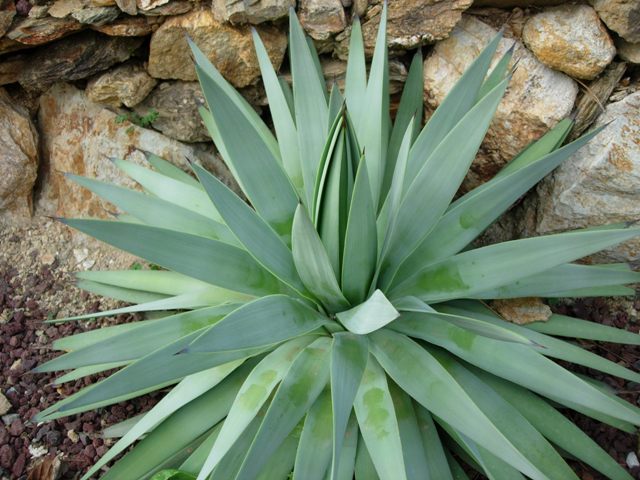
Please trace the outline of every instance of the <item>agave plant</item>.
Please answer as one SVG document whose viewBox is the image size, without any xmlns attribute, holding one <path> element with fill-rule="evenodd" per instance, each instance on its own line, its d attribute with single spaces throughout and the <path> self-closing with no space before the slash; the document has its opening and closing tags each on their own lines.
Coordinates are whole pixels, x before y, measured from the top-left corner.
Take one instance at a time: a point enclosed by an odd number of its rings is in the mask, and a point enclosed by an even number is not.
<svg viewBox="0 0 640 480">
<path fill-rule="evenodd" d="M 562 315 L 522 326 L 506 321 L 488 307 L 487 300 L 526 297 L 571 297 L 632 294 L 625 285 L 640 280 L 626 265 L 584 265 L 571 262 L 639 234 L 631 225 L 612 225 L 473 248 L 471 242 L 524 193 L 598 132 L 561 146 L 572 122 L 565 120 L 515 158 L 492 180 L 453 201 L 510 80 L 510 51 L 489 71 L 500 37 L 490 42 L 422 129 L 422 58 L 415 54 L 393 125 L 390 119 L 385 28 L 387 11 L 383 11 L 371 68 L 367 76 L 360 23 L 354 21 L 344 93 L 334 86 L 328 94 L 313 45 L 307 40 L 294 14 L 290 14 L 290 58 L 293 88 L 278 78 L 257 33 L 254 40 L 276 135 L 193 44 L 196 68 L 208 106 L 200 112 L 216 145 L 249 203 L 200 166 L 193 165 L 197 180 L 157 156 L 147 156 L 153 170 L 118 159 L 115 164 L 142 186 L 144 193 L 71 175 L 72 179 L 127 212 L 114 221 L 66 219 L 68 225 L 161 266 L 163 270 L 92 271 L 78 274 L 80 288 L 134 304 L 128 307 L 58 321 L 86 319 L 129 312 L 156 312 L 145 320 L 94 330 L 55 341 L 54 348 L 68 352 L 37 368 L 41 372 L 72 370 L 58 379 L 57 384 L 115 368 L 116 372 L 38 414 L 39 422 L 98 408 L 158 390 L 169 391 L 151 411 L 110 428 L 108 434 L 122 437 L 84 477 L 89 478 L 135 442 L 139 442 L 104 474 L 105 479 L 171 478 L 344 480 L 463 479 L 470 467 L 494 479 L 577 479 L 563 457 L 576 458 L 615 480 L 632 477 L 560 412 L 567 407 L 629 432 L 640 424 L 640 409 L 621 400 L 603 384 L 565 369 L 554 360 L 575 363 L 638 383 L 640 375 L 566 341 L 562 337 L 640 344 L 639 335 Z"/>
</svg>

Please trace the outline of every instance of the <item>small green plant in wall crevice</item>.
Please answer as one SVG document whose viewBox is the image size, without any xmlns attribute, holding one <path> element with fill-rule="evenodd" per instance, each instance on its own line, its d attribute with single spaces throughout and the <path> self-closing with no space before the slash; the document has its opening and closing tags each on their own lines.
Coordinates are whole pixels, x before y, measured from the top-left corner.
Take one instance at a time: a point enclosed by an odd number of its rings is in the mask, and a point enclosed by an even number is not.
<svg viewBox="0 0 640 480">
<path fill-rule="evenodd" d="M 364 480 L 465 479 L 470 468 L 494 479 L 578 479 L 564 458 L 579 459 L 613 480 L 630 480 L 629 474 L 561 412 L 569 408 L 631 433 L 640 423 L 640 409 L 619 399 L 607 386 L 564 368 L 568 362 L 639 383 L 639 374 L 578 346 L 576 338 L 640 345 L 640 335 L 561 315 L 526 325 L 509 323 L 485 306 L 492 299 L 630 295 L 640 275 L 625 265 L 582 265 L 574 261 L 640 234 L 638 226 L 617 224 L 473 248 L 468 246 L 523 194 L 597 134 L 597 130 L 563 146 L 572 121 L 566 119 L 518 155 L 494 179 L 454 200 L 456 193 L 482 141 L 510 79 L 511 51 L 490 68 L 500 37 L 489 43 L 423 128 L 422 123 L 422 60 L 418 52 L 412 63 L 394 122 L 390 121 L 385 8 L 370 69 L 367 73 L 360 23 L 353 23 L 345 90 L 327 91 L 312 42 L 308 42 L 294 13 L 290 14 L 290 50 L 293 87 L 279 80 L 256 33 L 255 43 L 276 135 L 193 44 L 196 69 L 209 108 L 201 108 L 203 121 L 250 204 L 205 170 L 194 165 L 197 180 L 152 154 L 147 157 L 152 169 L 118 159 L 115 164 L 142 186 L 144 193 L 77 176 L 72 179 L 128 213 L 117 221 L 65 219 L 66 224 L 162 267 L 158 270 L 89 271 L 77 274 L 81 288 L 131 303 L 124 308 L 55 321 L 82 320 L 128 312 L 161 312 L 141 321 L 104 328 L 56 340 L 53 347 L 66 353 L 36 368 L 41 372 L 64 371 L 57 384 L 116 368 L 110 376 L 64 399 L 36 416 L 36 421 L 47 421 L 99 408 L 162 389 L 168 392 L 152 410 L 107 431 L 122 436 L 83 478 L 94 476 L 124 451 L 102 479 L 235 479 Z"/>
<path fill-rule="evenodd" d="M 142 116 L 135 112 L 129 112 L 116 115 L 115 122 L 117 124 L 121 124 L 125 122 L 129 122 L 140 127 L 147 128 L 151 126 L 157 119 L 159 115 L 158 111 L 154 109 L 150 109 L 146 114 Z M 126 131 L 130 135 L 133 131 L 133 127 L 129 126 Z"/>
</svg>

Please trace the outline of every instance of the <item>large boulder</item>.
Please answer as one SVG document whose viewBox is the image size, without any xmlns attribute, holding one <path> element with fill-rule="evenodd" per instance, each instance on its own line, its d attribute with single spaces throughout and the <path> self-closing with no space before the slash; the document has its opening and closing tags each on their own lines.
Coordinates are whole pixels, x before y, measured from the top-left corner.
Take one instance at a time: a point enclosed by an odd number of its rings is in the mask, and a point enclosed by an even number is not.
<svg viewBox="0 0 640 480">
<path fill-rule="evenodd" d="M 570 114 L 578 91 L 576 83 L 569 77 L 542 64 L 519 42 L 506 38 L 500 41 L 494 64 L 513 46 L 515 47 L 513 62 L 517 62 L 518 67 L 515 71 L 507 92 L 502 100 L 479 152 L 463 185 L 465 189 L 472 188 L 490 179 L 512 158 L 531 142 L 539 138 L 559 121 Z M 428 109 L 435 109 L 488 42 L 497 34 L 496 30 L 472 16 L 465 15 L 447 39 L 438 43 L 424 62 L 425 97 Z"/>
<path fill-rule="evenodd" d="M 255 52 L 250 28 L 245 26 L 235 27 L 218 21 L 209 9 L 201 8 L 186 14 L 169 18 L 154 32 L 151 39 L 148 70 L 153 77 L 163 79 L 174 79 L 193 81 L 197 79 L 194 66 L 186 38 L 187 34 L 192 39 L 217 67 L 225 78 L 237 87 L 243 87 L 253 83 L 261 76 Z M 287 45 L 287 38 L 284 32 L 272 26 L 258 26 L 257 29 L 266 47 L 272 63 L 278 68 L 282 62 Z"/>
<path fill-rule="evenodd" d="M 600 17 L 608 27 L 629 42 L 640 42 L 640 1 L 636 0 L 590 0 L 591 5 L 594 7 Z"/>
<path fill-rule="evenodd" d="M 295 6 L 295 0 L 213 0 L 212 7 L 214 14 L 221 21 L 236 24 L 241 24 L 245 23 L 258 24 L 269 21 L 273 21 L 287 16 L 290 8 Z"/>
<path fill-rule="evenodd" d="M 587 5 L 566 5 L 547 9 L 534 15 L 525 23 L 522 35 L 523 41 L 541 62 L 550 67 L 580 79 L 591 80 L 600 74 L 613 59 L 616 53 L 614 44 L 593 8 Z"/>
<path fill-rule="evenodd" d="M 305 30 L 313 39 L 323 41 L 344 30 L 347 25 L 346 17 L 341 0 L 300 0 L 298 10 L 300 21 Z"/>
<path fill-rule="evenodd" d="M 38 200 L 38 208 L 41 213 L 73 217 L 86 216 L 109 217 L 115 208 L 67 179 L 62 172 L 69 172 L 129 187 L 135 186 L 133 182 L 113 165 L 110 158 L 121 158 L 146 165 L 142 151 L 151 151 L 188 171 L 187 159 L 205 166 L 228 182 L 230 177 L 224 164 L 208 151 L 197 146 L 188 146 L 164 136 L 156 131 L 139 127 L 128 122 L 118 123 L 116 114 L 88 100 L 83 92 L 68 84 L 57 84 L 41 97 L 38 118 L 42 137 L 43 175 L 43 189 Z"/>
<path fill-rule="evenodd" d="M 637 221 L 640 216 L 640 140 L 640 91 L 607 106 L 596 122 L 596 126 L 609 125 L 582 149 L 565 162 L 554 174 L 539 185 L 535 210 L 534 231 L 527 234 L 543 234 L 618 222 Z M 610 261 L 636 261 L 640 259 L 640 240 L 636 239 L 608 250 L 593 258 Z"/>
<path fill-rule="evenodd" d="M 434 43 L 439 40 L 446 38 L 454 27 L 459 22 L 462 13 L 471 6 L 473 0 L 388 0 L 388 18 L 387 29 L 388 45 L 391 50 L 401 50 L 414 48 L 421 45 Z M 374 49 L 382 8 L 381 2 L 369 7 L 363 20 L 362 29 L 366 54 L 371 55 Z M 346 58 L 348 52 L 350 29 L 346 29 L 344 33 L 335 38 L 339 41 L 335 52 L 342 58 Z"/>
<path fill-rule="evenodd" d="M 0 153 L 0 173 L 0 225 L 12 220 L 29 217 L 31 209 L 31 193 L 37 175 L 38 163 L 38 134 L 27 113 L 14 102 L 4 89 L 0 88 Z"/>
</svg>

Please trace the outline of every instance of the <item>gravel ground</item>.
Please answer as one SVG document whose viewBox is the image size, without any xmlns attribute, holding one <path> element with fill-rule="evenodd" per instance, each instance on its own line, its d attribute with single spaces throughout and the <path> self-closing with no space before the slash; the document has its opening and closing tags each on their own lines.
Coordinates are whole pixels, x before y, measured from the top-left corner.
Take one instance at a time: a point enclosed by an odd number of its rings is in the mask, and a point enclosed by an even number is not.
<svg viewBox="0 0 640 480">
<path fill-rule="evenodd" d="M 58 459 L 60 466 L 59 479 L 75 479 L 102 455 L 106 452 L 111 441 L 101 438 L 100 432 L 105 427 L 147 410 L 156 403 L 161 394 L 143 397 L 96 411 L 37 425 L 29 421 L 32 415 L 99 378 L 85 379 L 55 387 L 52 383 L 56 376 L 29 373 L 30 369 L 56 355 L 48 346 L 57 338 L 84 331 L 89 327 L 131 321 L 131 315 L 92 323 L 75 322 L 55 325 L 43 323 L 43 319 L 54 318 L 115 307 L 115 303 L 78 290 L 73 284 L 72 272 L 82 269 L 125 268 L 131 265 L 133 258 L 90 243 L 80 237 L 70 235 L 66 228 L 54 222 L 43 220 L 29 229 L 0 232 L 0 391 L 9 402 L 8 410 L 0 415 L 0 479 L 43 480 L 48 477 L 36 475 L 32 468 L 44 460 Z M 640 299 L 617 302 L 594 299 L 554 305 L 554 311 L 639 332 L 638 314 Z M 623 466 L 628 453 L 638 451 L 638 436 L 623 433 L 575 413 L 566 413 Z M 640 368 L 640 347 L 580 342 L 581 346 L 634 369 Z M 640 386 L 595 372 L 577 369 L 609 384 L 618 390 L 625 399 L 637 405 L 640 399 Z M 583 480 L 595 480 L 603 478 L 588 467 L 575 462 L 575 469 Z M 630 471 L 635 478 L 640 479 L 640 467 Z M 0 396 L 0 413 L 3 402 Z"/>
</svg>

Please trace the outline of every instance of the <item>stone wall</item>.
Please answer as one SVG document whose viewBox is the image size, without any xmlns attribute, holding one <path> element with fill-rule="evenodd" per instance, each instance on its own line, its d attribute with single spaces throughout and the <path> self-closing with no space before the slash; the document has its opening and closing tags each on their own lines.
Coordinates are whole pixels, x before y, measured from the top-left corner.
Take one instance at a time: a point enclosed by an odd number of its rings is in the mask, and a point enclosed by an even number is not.
<svg viewBox="0 0 640 480">
<path fill-rule="evenodd" d="M 251 27 L 258 29 L 273 63 L 287 79 L 287 14 L 292 6 L 322 55 L 321 65 L 329 81 L 343 81 L 352 17 L 361 17 L 367 53 L 371 55 L 382 6 L 380 0 L 63 0 L 0 0 L 0 233 L 31 227 L 47 215 L 109 217 L 110 207 L 64 179 L 64 171 L 130 185 L 108 161 L 112 156 L 143 162 L 143 151 L 151 151 L 186 168 L 186 158 L 199 162 L 228 180 L 227 169 L 218 157 L 196 110 L 203 102 L 186 42 L 187 34 L 201 47 L 223 74 L 262 113 L 266 103 L 251 39 Z M 399 96 L 413 50 L 422 48 L 425 60 L 425 110 L 431 113 L 483 46 L 501 27 L 506 32 L 498 53 L 514 48 L 515 75 L 462 189 L 471 189 L 490 178 L 521 149 L 566 117 L 574 114 L 578 122 L 573 137 L 595 124 L 611 124 L 602 134 L 547 179 L 490 235 L 515 237 L 640 218 L 640 0 L 592 0 L 575 4 L 550 0 L 389 0 L 389 39 L 393 102 Z M 610 251 L 605 258 L 626 261 L 640 260 L 640 241 Z"/>
</svg>

